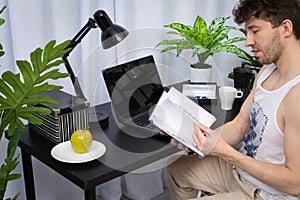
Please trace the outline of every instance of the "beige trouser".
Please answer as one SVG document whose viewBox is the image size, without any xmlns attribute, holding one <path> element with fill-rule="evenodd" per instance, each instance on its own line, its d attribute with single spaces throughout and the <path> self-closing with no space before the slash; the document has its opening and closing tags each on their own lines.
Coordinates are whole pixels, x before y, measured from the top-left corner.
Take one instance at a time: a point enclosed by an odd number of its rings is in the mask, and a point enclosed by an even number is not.
<svg viewBox="0 0 300 200">
<path fill-rule="evenodd" d="M 167 169 L 171 195 L 172 199 L 182 200 L 193 199 L 197 199 L 197 195 L 200 189 L 201 190 L 216 194 L 212 196 L 202 197 L 201 200 L 209 199 L 220 200 L 256 200 L 263 199 L 258 194 L 260 190 L 253 186 L 241 181 L 237 172 L 232 165 L 217 157 L 208 156 L 204 158 L 200 158 L 194 155 L 187 155 L 179 157 L 174 157 L 169 160 L 169 164 Z"/>
</svg>

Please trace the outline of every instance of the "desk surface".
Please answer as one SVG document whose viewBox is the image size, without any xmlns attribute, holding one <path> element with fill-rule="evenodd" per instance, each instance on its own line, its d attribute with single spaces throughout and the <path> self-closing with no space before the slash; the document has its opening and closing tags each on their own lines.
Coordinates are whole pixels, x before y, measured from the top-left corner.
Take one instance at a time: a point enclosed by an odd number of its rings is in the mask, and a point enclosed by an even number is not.
<svg viewBox="0 0 300 200">
<path fill-rule="evenodd" d="M 24 133 L 21 134 L 19 145 L 21 149 L 27 152 L 39 160 L 83 189 L 88 189 L 139 168 L 172 154 L 179 150 L 170 144 L 169 143 L 169 139 L 158 136 L 154 136 L 150 138 L 138 138 L 130 136 L 121 131 L 115 123 L 112 115 L 110 111 L 110 103 L 99 106 L 99 109 L 109 113 L 110 122 L 108 126 L 102 130 L 100 127 L 98 128 L 91 129 L 94 140 L 104 143 L 107 149 L 105 154 L 103 156 L 96 160 L 85 163 L 75 164 L 64 163 L 56 160 L 50 155 L 51 150 L 55 145 L 55 144 L 39 134 L 27 129 Z"/>
<path fill-rule="evenodd" d="M 85 163 L 75 164 L 64 163 L 56 160 L 50 155 L 51 150 L 55 145 L 55 144 L 39 134 L 28 130 L 21 134 L 21 138 L 19 144 L 22 150 L 32 155 L 45 164 L 77 185 L 84 190 L 92 188 L 100 184 L 120 176 L 124 174 L 166 157 L 178 151 L 177 147 L 170 144 L 169 139 L 163 138 L 160 136 L 154 136 L 150 138 L 138 138 L 130 136 L 121 131 L 115 123 L 111 112 L 110 103 L 106 103 L 96 108 L 109 114 L 109 125 L 103 129 L 99 128 L 90 129 L 94 139 L 104 143 L 107 149 L 106 153 L 103 156 L 96 160 Z M 203 107 L 210 111 L 216 116 L 218 120 L 215 126 L 223 123 L 233 118 L 239 110 L 239 106 L 233 106 L 236 108 L 231 111 L 227 112 L 220 110 L 219 101 L 217 104 L 207 105 L 203 105 Z"/>
</svg>

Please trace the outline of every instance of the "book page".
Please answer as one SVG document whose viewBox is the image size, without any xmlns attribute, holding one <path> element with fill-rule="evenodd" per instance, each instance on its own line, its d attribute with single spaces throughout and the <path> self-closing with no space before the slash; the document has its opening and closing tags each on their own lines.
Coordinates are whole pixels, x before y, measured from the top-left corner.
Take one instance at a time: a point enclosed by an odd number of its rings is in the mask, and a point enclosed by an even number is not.
<svg viewBox="0 0 300 200">
<path fill-rule="evenodd" d="M 204 109 L 194 102 L 183 95 L 177 90 L 175 88 L 171 88 L 167 94 L 165 91 L 151 114 L 150 119 L 154 125 L 158 127 L 176 140 L 197 153 L 201 156 L 205 155 L 197 149 L 193 140 L 192 137 L 194 130 L 194 123 L 201 123 L 209 127 L 213 124 L 216 118 Z"/>
<path fill-rule="evenodd" d="M 198 122 L 208 127 L 210 127 L 216 120 L 215 116 L 214 116 L 196 103 L 184 95 L 176 89 L 172 87 L 169 91 L 169 99 L 175 104 L 180 107 L 197 122 Z"/>
</svg>

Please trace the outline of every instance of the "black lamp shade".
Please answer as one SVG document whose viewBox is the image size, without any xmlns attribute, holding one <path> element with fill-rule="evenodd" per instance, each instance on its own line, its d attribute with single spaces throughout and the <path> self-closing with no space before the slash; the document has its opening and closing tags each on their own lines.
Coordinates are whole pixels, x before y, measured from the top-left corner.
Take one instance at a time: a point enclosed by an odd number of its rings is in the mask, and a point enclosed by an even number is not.
<svg viewBox="0 0 300 200">
<path fill-rule="evenodd" d="M 116 45 L 116 44 L 120 42 L 128 35 L 128 31 L 127 31 L 123 28 L 120 26 L 114 24 L 114 25 L 109 28 L 105 31 L 102 32 L 101 37 L 101 41 L 103 49 L 107 49 L 111 47 Z"/>
<path fill-rule="evenodd" d="M 129 34 L 127 30 L 120 26 L 112 23 L 112 22 L 106 12 L 102 10 L 97 10 L 99 11 L 96 11 L 94 15 L 93 14 L 95 20 L 99 27 L 102 31 L 101 37 L 101 41 L 103 49 L 107 49 L 113 46 L 114 46 L 120 42 L 125 38 L 126 38 L 128 34 Z"/>
</svg>

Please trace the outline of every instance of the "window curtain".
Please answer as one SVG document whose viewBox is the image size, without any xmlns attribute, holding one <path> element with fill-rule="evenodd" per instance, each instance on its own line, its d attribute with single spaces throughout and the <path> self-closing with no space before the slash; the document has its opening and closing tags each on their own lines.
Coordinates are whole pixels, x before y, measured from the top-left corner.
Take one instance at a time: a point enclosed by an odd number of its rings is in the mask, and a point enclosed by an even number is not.
<svg viewBox="0 0 300 200">
<path fill-rule="evenodd" d="M 108 50 L 103 50 L 100 41 L 100 31 L 92 30 L 72 52 L 69 59 L 74 72 L 78 76 L 84 92 L 93 106 L 110 100 L 107 94 L 101 75 L 101 70 L 113 65 L 148 54 L 153 54 L 165 85 L 188 79 L 188 70 L 189 64 L 192 60 L 188 54 L 183 58 L 177 58 L 175 53 L 167 53 L 163 54 L 154 46 L 165 37 L 166 30 L 163 26 L 170 23 L 177 22 L 192 25 L 197 15 L 201 15 L 209 24 L 214 18 L 224 16 L 231 16 L 231 11 L 237 0 L 125 0 L 92 0 L 88 1 L 76 0 L 52 0 L 48 1 L 32 0 L 4 0 L 0 4 L 8 6 L 2 16 L 6 21 L 0 29 L 0 37 L 6 53 L 1 59 L 0 73 L 9 70 L 16 71 L 16 60 L 29 59 L 29 53 L 38 47 L 42 47 L 51 40 L 59 42 L 72 38 L 82 28 L 89 18 L 93 16 L 94 12 L 100 9 L 106 10 L 113 22 L 121 25 L 129 31 L 129 37 L 117 46 Z M 47 167 L 34 159 L 34 172 L 36 187 L 37 199 L 63 199 L 67 197 L 73 199 L 83 199 L 83 191 L 55 173 Z M 216 73 L 219 78 L 215 81 L 228 85 L 233 84 L 231 80 L 227 79 L 227 74 L 241 62 L 236 56 L 221 53 L 213 57 L 217 68 Z M 25 199 L 23 178 L 9 184 L 7 195 L 11 196 L 17 192 L 22 192 L 20 199 Z M 66 79 L 57 83 L 64 86 L 64 91 L 74 94 L 73 88 L 70 80 Z M 0 159 L 3 160 L 7 142 L 2 139 L 0 146 Z M 119 185 L 128 182 L 129 178 L 121 181 L 114 181 Z M 20 162 L 17 171 L 22 174 L 22 163 Z M 233 20 L 229 20 L 228 25 L 234 24 Z M 66 71 L 63 65 L 60 70 Z M 143 199 L 137 197 L 133 199 Z"/>
</svg>

